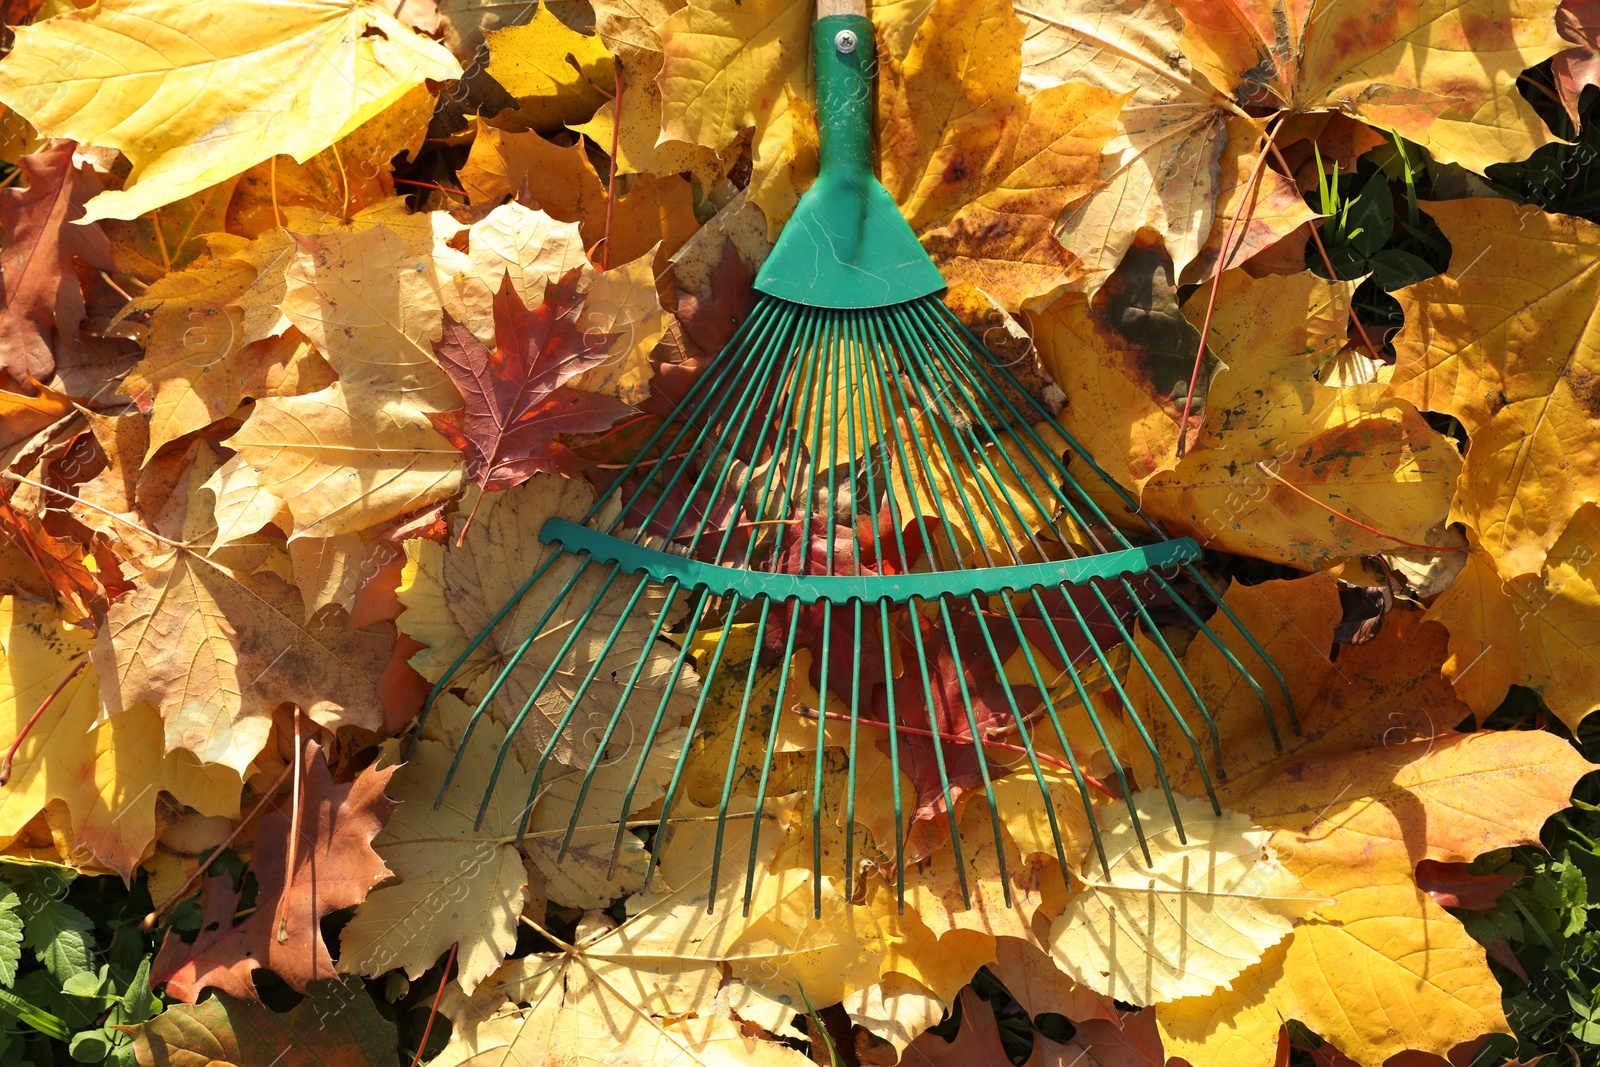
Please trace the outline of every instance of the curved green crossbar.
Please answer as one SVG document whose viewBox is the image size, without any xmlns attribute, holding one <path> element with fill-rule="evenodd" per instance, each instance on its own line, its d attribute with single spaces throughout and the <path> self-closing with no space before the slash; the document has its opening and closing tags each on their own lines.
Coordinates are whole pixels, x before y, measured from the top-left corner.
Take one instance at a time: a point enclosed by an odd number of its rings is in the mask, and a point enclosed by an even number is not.
<svg viewBox="0 0 1600 1067">
<path fill-rule="evenodd" d="M 1106 579 L 1194 562 L 1201 556 L 1200 546 L 1191 537 L 1068 560 L 1032 564 L 890 575 L 800 575 L 709 564 L 625 541 L 562 519 L 549 519 L 541 526 L 540 540 L 574 553 L 587 553 L 595 563 L 616 563 L 624 572 L 642 574 L 661 584 L 675 579 L 683 587 L 702 588 L 721 596 L 736 594 L 745 600 L 797 601 L 805 605 L 823 602 L 840 605 L 855 601 L 904 603 L 914 598 L 932 602 L 946 596 L 990 595 Z"/>
</svg>

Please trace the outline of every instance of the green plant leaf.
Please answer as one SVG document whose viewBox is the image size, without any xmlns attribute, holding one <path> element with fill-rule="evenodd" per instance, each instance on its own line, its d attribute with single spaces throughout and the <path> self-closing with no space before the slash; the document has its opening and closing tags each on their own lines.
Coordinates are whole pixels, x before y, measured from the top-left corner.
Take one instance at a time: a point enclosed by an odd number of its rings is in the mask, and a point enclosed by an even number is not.
<svg viewBox="0 0 1600 1067">
<path fill-rule="evenodd" d="M 1438 273 L 1434 267 L 1417 255 L 1398 249 L 1384 249 L 1369 257 L 1368 265 L 1377 284 L 1387 292 L 1413 284 Z"/>
<path fill-rule="evenodd" d="M 21 916 L 16 913 L 21 900 L 10 886 L 0 883 L 0 985 L 8 989 L 15 982 L 21 951 L 23 924 Z"/>
<path fill-rule="evenodd" d="M 1394 227 L 1393 199 L 1386 176 L 1380 170 L 1375 172 L 1352 203 L 1345 220 L 1344 233 L 1351 246 L 1361 255 L 1371 256 L 1383 249 L 1389 243 Z"/>
<path fill-rule="evenodd" d="M 0 1010 L 12 1015 L 41 1033 L 62 1041 L 68 1041 L 71 1036 L 71 1030 L 61 1019 L 50 1013 L 36 1007 L 25 1000 L 5 990 L 0 990 Z"/>
<path fill-rule="evenodd" d="M 82 911 L 59 900 L 37 897 L 23 896 L 22 905 L 26 918 L 22 942 L 35 952 L 40 961 L 53 977 L 65 984 L 72 976 L 91 970 L 92 937 L 93 923 Z"/>
</svg>

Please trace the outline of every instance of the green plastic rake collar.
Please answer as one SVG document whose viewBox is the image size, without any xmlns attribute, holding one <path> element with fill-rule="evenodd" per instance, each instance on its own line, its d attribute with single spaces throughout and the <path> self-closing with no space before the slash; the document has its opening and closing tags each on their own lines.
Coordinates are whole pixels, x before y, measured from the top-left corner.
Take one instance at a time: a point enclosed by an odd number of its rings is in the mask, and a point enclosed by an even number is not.
<svg viewBox="0 0 1600 1067">
<path fill-rule="evenodd" d="M 676 581 L 683 587 L 725 596 L 736 594 L 745 599 L 764 597 L 771 600 L 846 605 L 855 600 L 872 605 L 884 600 L 902 604 L 914 598 L 933 603 L 946 596 L 991 595 L 1113 578 L 1191 563 L 1200 558 L 1201 548 L 1192 538 L 1180 538 L 1153 545 L 1052 562 L 892 575 L 806 575 L 713 565 L 649 548 L 557 518 L 543 523 L 539 539 L 574 553 L 586 553 L 595 563 L 615 563 L 626 573 L 642 574 L 656 582 Z"/>
<path fill-rule="evenodd" d="M 946 283 L 872 169 L 873 69 L 876 63 L 872 22 L 861 15 L 828 15 L 816 21 L 813 36 L 821 149 L 819 178 L 805 194 L 758 275 L 754 287 L 762 293 L 812 307 L 836 309 L 866 309 L 903 303 L 944 290 Z"/>
</svg>

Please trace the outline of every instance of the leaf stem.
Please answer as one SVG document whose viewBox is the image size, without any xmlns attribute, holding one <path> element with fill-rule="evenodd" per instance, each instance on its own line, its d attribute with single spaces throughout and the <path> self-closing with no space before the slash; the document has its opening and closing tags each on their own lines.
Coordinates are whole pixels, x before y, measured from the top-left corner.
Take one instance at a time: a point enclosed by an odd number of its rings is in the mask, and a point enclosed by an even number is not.
<svg viewBox="0 0 1600 1067">
<path fill-rule="evenodd" d="M 602 270 L 610 270 L 612 225 L 615 200 L 615 187 L 618 167 L 617 163 L 623 102 L 624 83 L 621 64 L 617 62 L 614 66 L 615 90 L 613 100 L 612 133 L 604 230 L 604 248 L 602 254 Z"/>
<path fill-rule="evenodd" d="M 158 907 L 144 917 L 140 925 L 142 930 L 147 932 L 154 928 L 160 917 L 173 907 L 205 873 L 215 861 L 232 843 L 247 825 L 260 814 L 269 801 L 273 799 L 292 769 L 293 764 L 287 764 L 279 776 L 229 834 L 212 852 L 210 856 L 187 878 L 185 882 Z"/>
<path fill-rule="evenodd" d="M 301 814 L 303 753 L 300 718 L 300 709 L 297 704 L 293 710 L 294 755 L 292 764 L 294 775 L 292 786 L 291 817 L 286 870 L 282 894 L 278 907 L 276 940 L 280 945 L 288 942 L 289 905 L 294 877 L 296 873 Z"/>
<path fill-rule="evenodd" d="M 1338 280 L 1338 275 L 1333 266 L 1320 236 L 1320 226 L 1314 222 L 1310 224 L 1312 238 L 1327 271 L 1330 279 Z M 1359 317 L 1352 308 L 1350 318 L 1354 323 L 1363 342 L 1374 359 L 1382 359 L 1379 351 L 1372 341 Z M 1291 172 L 1287 162 L 1274 142 L 1269 140 L 1268 147 L 1286 172 Z"/>
<path fill-rule="evenodd" d="M 410 1067 L 418 1067 L 440 1007 L 442 999 L 459 946 L 459 941 L 452 943 L 440 979 L 421 1038 L 418 1043 L 415 1055 Z"/>
<path fill-rule="evenodd" d="M 396 184 L 433 189 L 466 200 L 470 199 L 464 192 L 444 186 L 440 184 L 399 178 L 390 179 Z"/>
<path fill-rule="evenodd" d="M 1385 538 L 1405 547 L 1432 552 L 1466 552 L 1465 548 L 1453 546 L 1419 544 L 1410 542 L 1376 528 L 1353 517 L 1312 496 L 1269 468 L 1261 460 L 1255 463 L 1257 468 L 1296 494 L 1325 511 L 1377 536 Z"/>
<path fill-rule="evenodd" d="M 23 727 L 0 763 L 0 787 L 8 784 L 12 771 L 13 760 L 19 748 L 43 714 L 69 683 L 81 672 L 88 662 L 87 654 L 79 656 L 75 665 L 72 669 L 45 698 Z"/>
<path fill-rule="evenodd" d="M 1268 132 L 1265 145 L 1260 149 L 1257 160 L 1246 186 L 1244 197 L 1245 209 L 1243 215 L 1235 215 L 1224 237 L 1213 273 L 1211 290 L 1200 330 L 1195 359 L 1181 417 L 1178 424 L 1179 432 L 1175 451 L 1180 458 L 1186 454 L 1185 443 L 1194 394 L 1197 387 L 1206 349 L 1206 339 L 1213 316 L 1220 287 L 1220 279 L 1227 267 L 1230 252 L 1229 247 L 1242 220 L 1246 232 L 1253 217 L 1255 202 L 1269 149 L 1273 147 L 1276 135 L 1283 125 L 1280 121 Z M 1244 234 L 1240 233 L 1240 242 L 1242 246 Z"/>
</svg>

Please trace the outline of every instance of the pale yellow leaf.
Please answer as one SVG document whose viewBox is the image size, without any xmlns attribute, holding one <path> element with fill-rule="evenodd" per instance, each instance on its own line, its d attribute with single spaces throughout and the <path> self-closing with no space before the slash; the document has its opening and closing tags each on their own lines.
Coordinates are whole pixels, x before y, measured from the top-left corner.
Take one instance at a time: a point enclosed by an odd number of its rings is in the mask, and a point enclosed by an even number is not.
<svg viewBox="0 0 1600 1067">
<path fill-rule="evenodd" d="M 133 218 L 222 181 L 280 153 L 303 162 L 389 106 L 425 78 L 443 82 L 461 76 L 461 67 L 442 45 L 417 35 L 377 4 L 350 0 L 302 0 L 290 5 L 267 0 L 234 0 L 221 8 L 178 0 L 102 0 L 94 6 L 18 30 L 16 47 L 0 65 L 0 98 L 45 134 L 121 150 L 135 164 L 125 189 L 104 192 L 89 203 L 85 219 Z"/>
<path fill-rule="evenodd" d="M 1129 1003 L 1146 1005 L 1211 993 L 1260 960 L 1264 951 L 1287 936 L 1297 920 L 1323 901 L 1282 864 L 1268 844 L 1272 832 L 1254 827 L 1247 815 L 1231 812 L 1215 815 L 1207 803 L 1177 796 L 1187 843 L 1181 843 L 1163 795 L 1154 789 L 1135 794 L 1134 803 L 1152 859 L 1146 864 L 1126 805 L 1108 810 L 1102 830 L 1111 870 L 1101 870 L 1097 859 L 1089 858 L 1074 879 L 1083 885 L 1051 927 L 1050 952 L 1060 969 L 1080 984 Z"/>
<path fill-rule="evenodd" d="M 251 523 L 268 511 L 263 502 L 274 501 L 290 518 L 290 536 L 330 537 L 363 530 L 451 496 L 461 485 L 462 455 L 437 433 L 423 411 L 339 382 L 312 395 L 259 400 L 245 424 L 227 443 L 237 451 L 207 486 L 217 493 L 219 518 L 241 500 L 255 505 L 249 521 L 232 518 L 218 538 L 230 542 L 251 533 Z"/>
<path fill-rule="evenodd" d="M 342 933 L 339 971 L 376 976 L 401 967 L 410 979 L 421 977 L 453 943 L 458 943 L 456 980 L 467 995 L 497 968 L 516 943 L 519 916 L 526 896 L 527 875 L 514 841 L 527 787 L 527 773 L 512 759 L 477 828 L 481 784 L 487 780 L 503 731 L 489 722 L 465 753 L 458 779 L 436 809 L 435 802 L 454 753 L 454 745 L 423 738 L 385 790 L 400 805 L 372 846 L 399 881 L 372 890 Z M 452 741 L 458 741 L 469 711 L 447 692 L 435 709 Z"/>
</svg>

